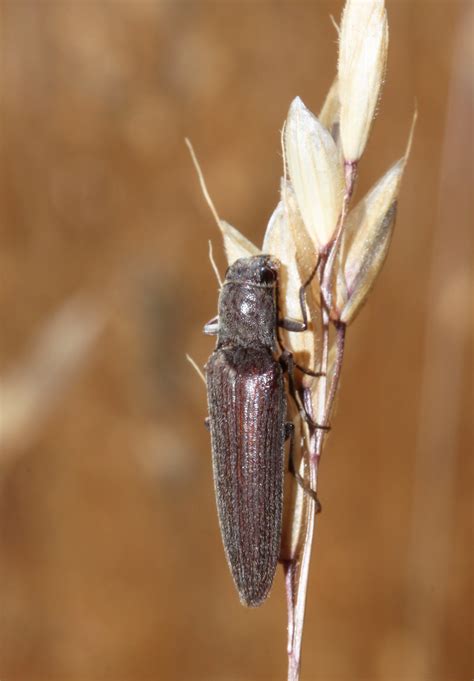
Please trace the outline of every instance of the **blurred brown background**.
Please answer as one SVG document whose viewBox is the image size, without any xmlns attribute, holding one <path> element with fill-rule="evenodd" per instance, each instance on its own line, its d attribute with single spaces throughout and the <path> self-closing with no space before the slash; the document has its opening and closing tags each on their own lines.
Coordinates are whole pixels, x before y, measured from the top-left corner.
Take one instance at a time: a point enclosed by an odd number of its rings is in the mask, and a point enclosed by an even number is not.
<svg viewBox="0 0 474 681">
<path fill-rule="evenodd" d="M 207 258 L 207 240 L 212 238 L 221 270 L 224 266 L 219 235 L 205 204 L 183 139 L 192 139 L 220 214 L 258 243 L 277 200 L 281 163 L 279 132 L 292 98 L 297 94 L 317 113 L 336 68 L 336 34 L 328 16 L 340 17 L 341 1 L 276 2 L 264 0 L 193 2 L 3 0 L 1 4 L 0 295 L 1 324 L 0 589 L 0 678 L 4 681 L 151 681 L 271 681 L 285 678 L 286 613 L 281 573 L 265 606 L 253 612 L 240 607 L 224 560 L 214 506 L 204 388 L 184 357 L 188 351 L 203 365 L 214 344 L 200 329 L 216 310 L 216 283 Z M 416 97 L 420 117 L 400 199 L 397 228 L 389 259 L 371 300 L 349 332 L 346 362 L 334 430 L 325 453 L 319 488 L 324 511 L 318 518 L 304 640 L 303 681 L 459 681 L 472 677 L 472 543 L 471 240 L 473 9 L 472 2 L 387 0 L 391 38 L 387 79 L 376 125 L 361 168 L 359 196 L 403 153 Z"/>
</svg>

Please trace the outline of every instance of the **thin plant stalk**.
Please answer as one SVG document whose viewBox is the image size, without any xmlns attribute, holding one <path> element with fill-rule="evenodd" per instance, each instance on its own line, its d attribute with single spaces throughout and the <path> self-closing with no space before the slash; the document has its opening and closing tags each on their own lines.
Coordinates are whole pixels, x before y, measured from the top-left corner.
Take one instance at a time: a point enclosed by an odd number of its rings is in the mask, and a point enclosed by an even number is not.
<svg viewBox="0 0 474 681">
<path fill-rule="evenodd" d="M 339 384 L 344 354 L 346 324 L 335 323 L 336 333 L 336 356 L 330 383 L 328 381 L 330 332 L 330 321 L 329 310 L 332 302 L 321 291 L 321 318 L 322 340 L 320 359 L 321 376 L 318 380 L 315 398 L 309 387 L 303 387 L 303 402 L 305 410 L 312 421 L 322 427 L 308 424 L 307 451 L 307 458 L 309 462 L 309 477 L 310 489 L 317 493 L 319 465 L 328 426 Z M 308 505 L 306 534 L 301 556 L 297 568 L 294 563 L 285 566 L 285 572 L 288 612 L 288 681 L 298 681 L 300 677 L 302 642 L 308 582 L 315 522 L 316 504 L 312 498 Z M 346 184 L 342 208 L 336 235 L 327 252 L 322 254 L 319 270 L 321 289 L 323 280 L 327 276 L 331 277 L 331 272 L 327 273 L 325 269 L 334 267 L 336 253 L 339 246 L 357 175 L 357 164 L 346 164 Z"/>
<path fill-rule="evenodd" d="M 298 681 L 300 677 L 302 641 L 307 590 L 316 510 L 315 501 L 311 500 L 308 509 L 309 517 L 304 546 L 300 560 L 299 570 L 292 564 L 286 566 L 286 583 L 288 602 L 288 681 Z M 337 328 L 337 335 L 336 339 L 337 347 L 336 358 L 328 397 L 327 392 L 328 381 L 326 376 L 319 378 L 317 421 L 325 425 L 329 422 L 338 388 L 344 355 L 345 325 L 341 324 Z M 324 429 L 317 427 L 309 426 L 310 433 L 308 451 L 311 489 L 316 492 L 317 486 L 319 465 L 326 433 Z M 328 360 L 329 318 L 327 313 L 324 309 L 325 324 L 323 334 L 328 339 L 323 343 L 322 362 L 322 371 L 327 370 Z M 306 395 L 310 392 L 310 388 L 304 388 Z M 292 598 L 296 590 L 296 599 Z M 297 578 L 297 584 L 293 583 Z"/>
</svg>

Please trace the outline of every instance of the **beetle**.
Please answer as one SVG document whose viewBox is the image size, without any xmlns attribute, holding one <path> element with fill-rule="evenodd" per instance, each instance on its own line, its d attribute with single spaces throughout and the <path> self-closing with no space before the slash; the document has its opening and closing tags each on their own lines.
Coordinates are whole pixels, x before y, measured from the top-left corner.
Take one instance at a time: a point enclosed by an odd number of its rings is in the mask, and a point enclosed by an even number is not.
<svg viewBox="0 0 474 681">
<path fill-rule="evenodd" d="M 312 278 L 303 286 L 299 297 L 302 304 L 303 322 L 278 317 L 278 297 L 279 261 L 270 255 L 258 255 L 236 260 L 228 269 L 219 295 L 218 316 L 204 326 L 205 333 L 218 336 L 217 344 L 206 365 L 206 377 L 209 413 L 207 421 L 211 436 L 212 460 L 215 491 L 220 528 L 228 564 L 242 604 L 256 607 L 265 600 L 271 588 L 279 557 L 282 525 L 284 462 L 284 441 L 292 434 L 293 424 L 286 421 L 287 401 L 284 374 L 289 365 L 300 367 L 292 362 L 290 353 L 285 352 L 276 360 L 279 326 L 291 331 L 302 331 L 308 328 L 304 297 L 304 289 Z M 311 376 L 321 375 L 307 370 Z"/>
</svg>

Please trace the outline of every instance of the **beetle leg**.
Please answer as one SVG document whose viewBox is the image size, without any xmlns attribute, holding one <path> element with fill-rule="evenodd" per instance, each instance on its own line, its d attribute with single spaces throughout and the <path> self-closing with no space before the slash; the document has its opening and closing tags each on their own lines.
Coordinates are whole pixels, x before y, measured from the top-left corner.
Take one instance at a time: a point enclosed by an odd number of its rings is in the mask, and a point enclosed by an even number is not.
<svg viewBox="0 0 474 681">
<path fill-rule="evenodd" d="M 218 320 L 218 316 L 216 316 L 210 320 L 205 324 L 204 329 L 204 333 L 207 335 L 217 335 L 219 330 Z"/>
<path fill-rule="evenodd" d="M 323 372 L 315 372 L 311 370 L 301 366 L 301 365 L 295 362 L 294 366 L 300 370 L 301 372 L 313 377 L 321 377 L 327 375 Z"/>
<path fill-rule="evenodd" d="M 285 441 L 289 439 L 290 439 L 290 445 L 291 447 L 294 436 L 294 423 L 290 421 L 291 422 L 287 422 L 284 424 L 285 428 Z"/>
<path fill-rule="evenodd" d="M 288 464 L 288 470 L 294 477 L 297 482 L 306 494 L 312 498 L 316 506 L 315 512 L 317 513 L 321 512 L 322 508 L 316 493 L 304 480 L 300 474 L 296 469 L 294 459 L 294 424 L 288 421 L 285 425 L 285 438 L 290 440 Z"/>
<path fill-rule="evenodd" d="M 313 420 L 309 414 L 303 408 L 302 412 L 302 416 L 308 424 L 310 427 L 328 432 L 332 429 L 330 425 L 323 425 L 319 424 Z"/>
<path fill-rule="evenodd" d="M 292 353 L 285 349 L 280 356 L 280 363 L 282 364 L 283 370 L 288 374 L 288 387 L 290 396 L 292 397 L 301 414 L 305 414 L 306 412 L 297 392 L 294 380 L 294 369 L 296 365 Z"/>
<path fill-rule="evenodd" d="M 304 284 L 300 287 L 299 294 L 300 304 L 303 320 L 301 321 L 288 318 L 282 318 L 278 320 L 278 327 L 279 327 L 291 332 L 301 332 L 306 331 L 309 327 L 306 300 L 306 289 L 311 283 L 317 271 L 320 261 L 319 255 L 317 262 L 310 276 Z M 324 372 L 316 372 L 306 368 L 293 361 L 293 366 L 297 368 L 302 372 L 313 377 L 320 377 L 325 375 Z M 284 346 L 277 331 L 278 342 L 283 352 L 289 353 Z"/>
<path fill-rule="evenodd" d="M 278 325 L 282 328 L 288 331 L 295 332 L 302 332 L 308 329 L 307 323 L 289 318 L 286 317 L 279 320 Z"/>
<path fill-rule="evenodd" d="M 318 256 L 317 262 L 307 281 L 300 287 L 299 294 L 300 305 L 303 319 L 302 321 L 286 318 L 279 319 L 279 326 L 289 331 L 298 332 L 303 332 L 309 328 L 306 300 L 306 290 L 311 283 L 315 276 L 320 262 L 320 257 Z"/>
<path fill-rule="evenodd" d="M 286 371 L 288 375 L 289 389 L 289 393 L 298 407 L 302 416 L 308 423 L 314 427 L 318 427 L 307 413 L 298 396 L 294 380 L 294 369 L 297 368 L 302 369 L 294 360 L 293 355 L 290 351 L 284 349 L 280 357 L 280 362 L 284 371 Z M 311 375 L 318 377 L 324 374 L 320 373 L 312 373 Z M 322 429 L 328 429 L 330 428 L 324 427 Z"/>
<path fill-rule="evenodd" d="M 308 424 L 311 428 L 327 431 L 331 430 L 331 425 L 321 425 L 314 421 L 304 407 L 298 397 L 294 381 L 294 368 L 299 366 L 294 361 L 292 353 L 284 349 L 280 358 L 280 361 L 284 369 L 288 373 L 289 392 L 299 410 L 301 416 Z"/>
</svg>

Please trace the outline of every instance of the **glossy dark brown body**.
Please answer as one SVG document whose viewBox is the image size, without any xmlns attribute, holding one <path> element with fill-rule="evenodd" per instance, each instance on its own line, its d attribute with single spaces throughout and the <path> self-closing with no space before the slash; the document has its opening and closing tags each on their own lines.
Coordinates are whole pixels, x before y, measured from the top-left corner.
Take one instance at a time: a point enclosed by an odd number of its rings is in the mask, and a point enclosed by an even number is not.
<svg viewBox="0 0 474 681">
<path fill-rule="evenodd" d="M 286 399 L 282 367 L 274 358 L 277 317 L 276 290 L 278 263 L 267 255 L 237 260 L 228 270 L 220 295 L 218 322 L 210 332 L 218 333 L 217 346 L 206 365 L 213 466 L 217 507 L 222 537 L 229 566 L 242 603 L 251 606 L 259 606 L 267 596 L 272 584 L 280 550 L 282 517 Z"/>
</svg>

